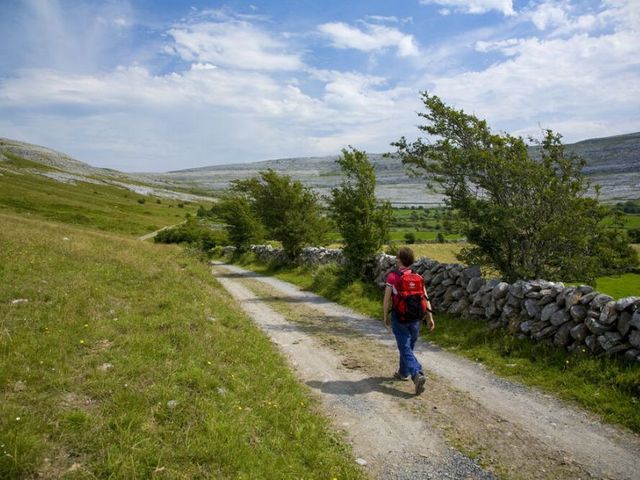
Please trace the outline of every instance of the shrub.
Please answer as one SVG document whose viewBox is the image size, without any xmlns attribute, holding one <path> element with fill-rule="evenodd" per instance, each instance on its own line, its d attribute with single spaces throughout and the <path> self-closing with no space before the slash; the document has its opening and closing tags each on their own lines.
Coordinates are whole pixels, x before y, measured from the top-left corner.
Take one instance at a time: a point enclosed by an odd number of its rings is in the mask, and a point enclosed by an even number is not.
<svg viewBox="0 0 640 480">
<path fill-rule="evenodd" d="M 340 158 L 336 162 L 340 167 L 344 178 L 340 186 L 332 189 L 329 204 L 332 217 L 345 243 L 343 250 L 347 263 L 347 268 L 351 275 L 364 275 L 365 267 L 388 239 L 392 211 L 389 202 L 377 202 L 375 195 L 376 178 L 374 169 L 365 152 L 352 148 L 350 150 L 344 149 Z"/>
<path fill-rule="evenodd" d="M 416 235 L 415 233 L 410 231 L 411 232 L 407 232 L 404 234 L 404 238 L 407 244 L 415 244 L 416 242 Z"/>
<path fill-rule="evenodd" d="M 215 230 L 200 224 L 194 220 L 188 220 L 186 223 L 172 228 L 160 231 L 154 238 L 155 243 L 180 244 L 185 243 L 193 246 L 201 251 L 208 252 L 213 248 L 219 245 L 226 243 L 226 236 L 223 232 Z"/>
<path fill-rule="evenodd" d="M 137 199 L 137 203 L 141 204 L 141 205 L 146 203 L 146 199 L 142 198 L 138 198 L 140 199 Z"/>
<path fill-rule="evenodd" d="M 251 209 L 256 217 L 260 219 L 270 239 L 280 241 L 289 258 L 295 258 L 301 251 L 304 246 L 312 244 L 324 244 L 329 228 L 329 222 L 322 216 L 318 196 L 309 187 L 305 187 L 300 181 L 295 181 L 286 175 L 281 175 L 272 170 L 259 172 L 259 177 L 246 180 L 235 181 L 232 190 L 237 193 L 245 194 L 250 203 Z"/>
<path fill-rule="evenodd" d="M 252 243 L 258 243 L 264 238 L 264 228 L 260 221 L 252 210 L 250 202 L 246 195 L 239 193 L 229 193 L 222 198 L 212 209 L 212 213 L 225 222 L 225 227 L 230 242 L 237 248 L 239 253 L 246 252 Z"/>
</svg>

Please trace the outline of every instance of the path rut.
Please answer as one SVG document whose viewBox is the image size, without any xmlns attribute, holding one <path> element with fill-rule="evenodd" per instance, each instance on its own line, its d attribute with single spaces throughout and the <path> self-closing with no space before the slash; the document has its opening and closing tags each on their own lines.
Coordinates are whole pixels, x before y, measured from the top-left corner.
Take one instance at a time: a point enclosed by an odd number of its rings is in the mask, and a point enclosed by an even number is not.
<svg viewBox="0 0 640 480">
<path fill-rule="evenodd" d="M 381 322 L 365 317 L 316 295 L 274 278 L 261 276 L 234 266 L 217 264 L 214 268 L 215 275 L 243 307 L 297 365 L 298 375 L 311 386 L 319 390 L 330 412 L 335 413 L 339 426 L 346 422 L 346 429 L 353 441 L 355 451 L 371 457 L 370 469 L 378 478 L 490 478 L 490 474 L 483 471 L 469 459 L 448 446 L 441 430 L 416 408 L 412 413 L 398 398 L 398 390 L 387 385 L 385 377 L 368 377 L 362 372 L 340 368 L 341 357 L 329 349 L 298 325 L 288 321 L 246 287 L 246 278 L 263 284 L 300 309 L 307 308 L 325 315 L 369 341 L 369 349 L 378 348 L 387 355 L 395 352 L 395 341 Z M 594 416 L 568 406 L 551 396 L 499 378 L 486 371 L 482 366 L 420 341 L 416 346 L 416 355 L 433 376 L 430 381 L 447 384 L 447 388 L 462 392 L 471 399 L 468 403 L 478 412 L 477 418 L 493 423 L 506 422 L 505 426 L 481 434 L 494 436 L 516 434 L 524 448 L 539 449 L 541 458 L 559 457 L 558 465 L 571 464 L 548 472 L 543 468 L 535 478 L 597 478 L 640 479 L 639 463 L 640 441 L 637 436 L 598 421 Z M 548 459 L 539 465 L 554 467 Z M 527 452 L 534 464 L 536 455 Z M 507 468 L 510 478 L 515 470 Z M 496 444 L 505 440 L 493 438 Z M 520 473 L 527 477 L 526 469 Z"/>
</svg>

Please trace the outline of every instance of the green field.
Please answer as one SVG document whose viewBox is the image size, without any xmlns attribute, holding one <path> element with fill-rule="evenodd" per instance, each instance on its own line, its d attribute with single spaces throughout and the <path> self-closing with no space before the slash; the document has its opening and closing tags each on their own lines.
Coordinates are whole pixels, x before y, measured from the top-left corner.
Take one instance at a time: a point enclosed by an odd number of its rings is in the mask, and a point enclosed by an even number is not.
<svg viewBox="0 0 640 480">
<path fill-rule="evenodd" d="M 344 441 L 331 431 L 309 390 L 297 382 L 276 347 L 244 316 L 212 277 L 206 263 L 186 253 L 185 249 L 142 242 L 130 237 L 0 212 L 0 454 L 0 478 L 346 478 L 363 478 Z"/>
<path fill-rule="evenodd" d="M 201 258 L 182 248 L 137 241 L 136 236 L 183 221 L 188 213 L 194 214 L 198 205 L 138 195 L 118 187 L 88 183 L 64 184 L 32 173 L 55 170 L 14 156 L 6 163 L 18 172 L 0 171 L 0 419 L 0 478 L 364 478 L 362 470 L 354 463 L 348 446 L 329 426 L 308 388 L 297 383 L 279 352 L 226 295 Z"/>
<path fill-rule="evenodd" d="M 139 235 L 181 222 L 187 213 L 195 214 L 198 205 L 177 201 L 143 196 L 116 186 L 94 184 L 83 182 L 68 184 L 31 173 L 27 169 L 51 171 L 51 168 L 13 156 L 11 162 L 2 162 L 0 166 L 8 163 L 20 173 L 11 173 L 5 170 L 0 172 L 0 210 L 13 212 L 37 218 L 48 219 L 105 231 Z"/>
</svg>

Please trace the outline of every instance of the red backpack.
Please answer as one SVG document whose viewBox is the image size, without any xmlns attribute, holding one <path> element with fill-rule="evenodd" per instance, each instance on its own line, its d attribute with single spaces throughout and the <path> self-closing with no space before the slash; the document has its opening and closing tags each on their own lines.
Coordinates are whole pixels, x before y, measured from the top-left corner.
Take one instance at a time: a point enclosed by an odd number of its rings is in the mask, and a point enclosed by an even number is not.
<svg viewBox="0 0 640 480">
<path fill-rule="evenodd" d="M 424 292 L 424 282 L 422 276 L 410 270 L 403 271 L 395 271 L 401 277 L 396 286 L 397 293 L 394 297 L 393 304 L 393 310 L 396 312 L 399 323 L 411 323 L 417 321 L 425 321 L 427 310 L 427 299 Z"/>
</svg>

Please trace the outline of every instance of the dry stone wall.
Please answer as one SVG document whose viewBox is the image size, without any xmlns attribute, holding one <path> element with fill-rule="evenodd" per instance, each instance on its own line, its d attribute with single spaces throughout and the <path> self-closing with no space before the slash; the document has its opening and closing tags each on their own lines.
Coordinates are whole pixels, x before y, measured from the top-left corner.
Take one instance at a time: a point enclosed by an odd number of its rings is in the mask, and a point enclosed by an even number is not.
<svg viewBox="0 0 640 480">
<path fill-rule="evenodd" d="M 433 308 L 437 311 L 461 315 L 465 317 L 483 319 L 493 328 L 506 328 L 512 333 L 522 338 L 528 338 L 572 351 L 579 349 L 597 355 L 623 354 L 629 361 L 640 362 L 640 297 L 628 297 L 615 300 L 587 285 L 575 286 L 566 286 L 562 283 L 542 280 L 519 280 L 514 283 L 508 283 L 496 278 L 487 279 L 482 277 L 479 266 L 465 266 L 458 264 L 446 264 L 422 257 L 411 268 L 424 278 Z M 345 261 L 341 250 L 310 247 L 305 249 L 297 260 L 300 265 L 315 265 Z M 395 256 L 380 254 L 375 259 L 374 280 L 379 286 L 383 286 L 387 274 L 396 266 Z M 281 261 L 286 259 L 282 250 L 268 246 L 256 245 L 250 249 L 262 262 Z"/>
<path fill-rule="evenodd" d="M 628 297 L 615 300 L 610 296 L 598 292 L 591 286 L 566 286 L 562 283 L 542 280 L 518 281 L 512 284 L 496 279 L 482 279 L 480 268 L 476 266 L 466 267 L 459 264 L 445 264 L 422 257 L 413 266 L 414 271 L 423 276 L 432 305 L 435 310 L 464 316 L 485 319 L 493 328 L 503 327 L 522 338 L 529 338 L 572 351 L 579 349 L 596 354 L 624 354 L 629 361 L 640 362 L 640 297 Z M 380 253 L 376 259 L 376 283 L 383 284 L 387 273 L 395 267 L 395 257 Z"/>
</svg>

